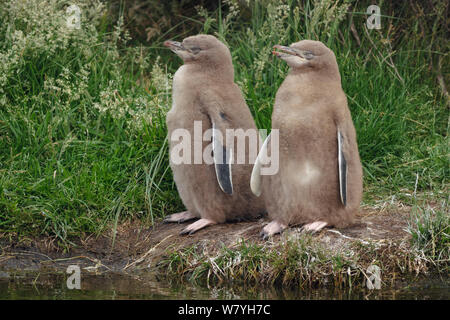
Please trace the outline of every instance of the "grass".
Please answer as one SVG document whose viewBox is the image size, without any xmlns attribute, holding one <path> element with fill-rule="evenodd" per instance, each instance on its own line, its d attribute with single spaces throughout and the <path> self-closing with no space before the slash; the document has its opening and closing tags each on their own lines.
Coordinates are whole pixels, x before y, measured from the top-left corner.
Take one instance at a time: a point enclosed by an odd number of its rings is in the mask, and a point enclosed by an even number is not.
<svg viewBox="0 0 450 320">
<path fill-rule="evenodd" d="M 409 225 L 408 230 L 412 237 L 412 241 L 415 249 L 419 251 L 420 255 L 440 268 L 441 266 L 444 271 L 450 271 L 450 216 L 448 213 L 448 206 L 444 206 L 436 208 L 426 207 L 428 208 L 415 207 L 412 214 L 412 218 Z"/>
<path fill-rule="evenodd" d="M 193 283 L 212 285 L 224 283 L 259 285 L 278 285 L 305 288 L 328 286 L 339 288 L 362 288 L 366 286 L 366 281 L 371 275 L 370 268 L 380 267 L 383 287 L 394 286 L 396 281 L 405 280 L 412 275 L 425 274 L 429 271 L 427 264 L 403 247 L 386 241 L 376 242 L 368 242 L 354 241 L 347 246 L 337 250 L 328 248 L 308 234 L 302 233 L 297 236 L 284 236 L 280 242 L 260 244 L 242 241 L 231 247 L 224 246 L 214 252 L 207 250 L 199 244 L 180 250 L 174 250 L 168 249 L 166 258 L 159 263 L 159 270 L 162 276 L 170 280 L 186 280 Z"/>
<path fill-rule="evenodd" d="M 2 84 L 5 100 L 0 107 L 0 227 L 2 231 L 26 235 L 54 235 L 62 241 L 78 236 L 81 232 L 99 233 L 117 219 L 134 218 L 154 219 L 150 207 L 158 208 L 154 214 L 160 216 L 180 208 L 181 203 L 177 196 L 168 168 L 167 148 L 163 148 L 166 139 L 165 108 L 157 104 L 163 102 L 169 105 L 167 92 L 155 87 L 157 78 L 164 83 L 165 75 L 156 63 L 143 71 L 144 63 L 140 49 L 132 50 L 123 47 L 122 32 L 108 31 L 109 23 L 102 14 L 97 20 L 81 22 L 85 29 L 67 34 L 67 44 L 54 43 L 44 38 L 47 31 L 64 32 L 58 19 L 59 12 L 64 12 L 63 7 L 53 9 L 51 5 L 43 3 L 42 15 L 46 12 L 56 20 L 44 26 L 38 18 L 30 17 L 26 8 L 6 18 L 12 10 L 3 3 L 0 12 L 3 17 L 18 29 L 22 21 L 29 19 L 34 32 L 27 35 L 19 56 L 12 51 L 5 67 L 6 79 Z M 3 23 L 2 54 L 14 48 L 14 43 L 4 35 L 11 36 Z M 145 87 L 136 84 L 152 74 L 155 83 Z M 35 49 L 36 43 L 46 40 L 46 46 L 40 50 Z"/>
<path fill-rule="evenodd" d="M 0 3 L 0 69 L 0 231 L 21 236 L 53 236 L 63 244 L 84 233 L 100 233 L 127 219 L 140 219 L 149 225 L 166 214 L 183 210 L 168 165 L 165 114 L 170 107 L 171 77 L 181 63 L 172 53 L 161 48 L 161 41 L 170 38 L 180 41 L 170 28 L 151 44 L 131 44 L 121 19 L 114 21 L 97 1 L 78 1 L 83 13 L 80 30 L 68 31 L 64 24 L 65 4 L 55 0 Z M 269 1 L 266 6 L 252 1 L 250 7 L 226 6 L 213 12 L 201 11 L 199 15 L 185 18 L 189 25 L 198 25 L 191 33 L 204 32 L 216 35 L 230 47 L 236 72 L 235 79 L 243 91 L 258 127 L 270 129 L 270 118 L 275 94 L 287 71 L 285 63 L 272 58 L 270 52 L 274 44 L 287 44 L 306 38 L 321 40 L 335 52 L 358 136 L 359 149 L 364 169 L 365 202 L 369 204 L 394 196 L 408 205 L 414 205 L 411 195 L 433 193 L 430 202 L 447 200 L 449 171 L 448 144 L 449 103 L 436 80 L 437 73 L 448 77 L 448 51 L 442 29 L 446 17 L 438 10 L 420 14 L 420 9 L 382 4 L 382 9 L 388 11 L 383 18 L 381 31 L 365 30 L 365 2 L 340 3 L 334 7 L 331 1 L 307 1 L 300 3 L 289 1 Z M 442 248 L 448 248 L 448 209 L 434 213 L 418 210 L 425 217 L 414 220 L 411 228 L 414 242 L 429 254 L 439 257 Z M 259 249 L 250 245 L 242 248 L 252 265 L 246 278 L 261 273 L 258 266 L 263 259 L 257 255 Z M 224 251 L 221 264 L 233 257 L 233 253 Z M 289 272 L 290 261 L 279 264 Z M 280 274 L 276 278 L 295 278 L 290 274 Z M 268 256 L 275 265 L 281 262 L 274 256 Z M 435 60 L 444 61 L 437 70 Z M 351 28 L 353 22 L 359 42 Z M 303 259 L 299 250 L 294 256 Z"/>
</svg>

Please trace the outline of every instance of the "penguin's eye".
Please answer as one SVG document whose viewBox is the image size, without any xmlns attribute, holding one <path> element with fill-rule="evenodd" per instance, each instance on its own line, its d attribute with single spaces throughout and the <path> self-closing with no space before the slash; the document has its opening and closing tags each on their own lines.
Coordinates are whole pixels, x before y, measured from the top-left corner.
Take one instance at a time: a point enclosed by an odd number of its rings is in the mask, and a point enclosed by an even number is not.
<svg viewBox="0 0 450 320">
<path fill-rule="evenodd" d="M 314 58 L 314 54 L 312 52 L 308 51 L 304 51 L 303 54 L 305 59 L 306 58 L 308 60 L 312 60 L 310 59 Z"/>
<path fill-rule="evenodd" d="M 201 48 L 197 47 L 194 47 L 190 48 L 190 51 L 194 54 L 196 54 L 201 51 Z"/>
</svg>

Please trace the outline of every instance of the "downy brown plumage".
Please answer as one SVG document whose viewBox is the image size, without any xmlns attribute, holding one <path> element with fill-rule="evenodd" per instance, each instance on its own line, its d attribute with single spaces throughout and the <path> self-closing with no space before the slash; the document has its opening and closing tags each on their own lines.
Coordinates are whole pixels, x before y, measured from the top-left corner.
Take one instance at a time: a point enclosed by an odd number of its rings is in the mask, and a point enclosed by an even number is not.
<svg viewBox="0 0 450 320">
<path fill-rule="evenodd" d="M 226 134 L 225 129 L 256 129 L 253 119 L 239 88 L 234 82 L 234 71 L 230 53 L 227 47 L 212 35 L 198 35 L 185 38 L 182 43 L 167 40 L 164 44 L 184 60 L 184 65 L 179 68 L 175 74 L 173 82 L 173 105 L 167 116 L 167 123 L 169 140 L 174 130 L 181 128 L 187 129 L 193 138 L 194 121 L 202 121 L 202 135 L 208 129 L 214 127 L 221 132 L 225 140 Z M 228 221 L 253 218 L 265 212 L 263 200 L 254 196 L 250 189 L 249 183 L 252 167 L 250 163 L 243 164 L 219 165 L 203 163 L 197 164 L 174 164 L 171 159 L 171 166 L 178 191 L 187 211 L 171 215 L 164 222 L 182 222 L 197 218 L 201 219 L 189 225 L 183 230 L 181 234 L 192 233 L 209 225 Z M 236 155 L 236 151 L 229 148 L 229 141 L 225 141 L 222 146 L 227 159 L 230 154 Z M 202 151 L 212 142 L 202 141 Z M 175 143 L 170 143 L 170 153 Z M 194 150 L 192 145 L 192 160 Z M 231 176 L 228 176 L 230 168 Z"/>
<path fill-rule="evenodd" d="M 272 222 L 265 226 L 261 234 L 264 238 L 281 232 L 289 226 L 305 224 L 305 230 L 318 231 L 327 225 L 341 227 L 351 223 L 359 207 L 362 196 L 362 168 L 359 156 L 355 130 L 347 104 L 347 100 L 341 86 L 341 80 L 338 67 L 334 53 L 319 41 L 304 40 L 287 47 L 276 45 L 273 53 L 279 58 L 287 62 L 290 67 L 289 73 L 277 92 L 272 117 L 272 129 L 279 129 L 279 170 L 276 175 L 268 176 L 252 175 L 252 188 L 256 188 L 256 194 L 261 193 L 265 200 L 267 211 Z"/>
</svg>

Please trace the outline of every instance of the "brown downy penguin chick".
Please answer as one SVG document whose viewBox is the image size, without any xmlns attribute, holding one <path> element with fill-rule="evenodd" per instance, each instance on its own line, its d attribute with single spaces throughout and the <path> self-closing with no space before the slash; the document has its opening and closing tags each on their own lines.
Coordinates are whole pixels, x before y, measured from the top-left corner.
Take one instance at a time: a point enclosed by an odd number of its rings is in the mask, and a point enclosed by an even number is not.
<svg viewBox="0 0 450 320">
<path fill-rule="evenodd" d="M 273 52 L 277 57 L 287 62 L 290 68 L 289 73 L 277 92 L 272 117 L 272 129 L 279 129 L 279 172 L 274 176 L 261 176 L 258 172 L 260 166 L 256 163 L 252 175 L 252 190 L 256 194 L 262 194 L 265 199 L 267 211 L 272 222 L 265 226 L 261 233 L 264 239 L 282 231 L 289 226 L 305 224 L 304 230 L 317 231 L 326 226 L 336 226 L 341 227 L 351 223 L 359 207 L 362 196 L 362 168 L 359 156 L 355 130 L 347 103 L 346 96 L 341 86 L 340 74 L 334 53 L 321 42 L 308 40 L 304 40 L 287 47 L 277 45 L 273 47 L 279 50 Z M 265 143 L 267 150 L 270 144 Z"/>
<path fill-rule="evenodd" d="M 234 71 L 229 49 L 215 37 L 210 35 L 197 35 L 186 38 L 181 42 L 167 41 L 163 44 L 168 47 L 185 62 L 175 73 L 173 83 L 173 105 L 166 118 L 169 140 L 176 129 L 185 129 L 194 138 L 194 123 L 201 123 L 201 140 L 207 130 L 212 128 L 219 131 L 223 140 L 217 138 L 218 134 L 213 131 L 211 141 L 200 141 L 201 150 L 196 149 L 194 139 L 191 163 L 175 164 L 172 158 L 172 152 L 175 146 L 174 142 L 170 142 L 171 166 L 178 191 L 187 211 L 170 215 L 164 222 L 182 222 L 197 218 L 201 218 L 186 227 L 180 234 L 191 234 L 209 225 L 236 220 L 255 218 L 265 212 L 263 200 L 253 195 L 249 185 L 252 166 L 249 160 L 244 164 L 235 164 L 230 158 L 236 159 L 236 150 L 230 147 L 231 140 L 226 139 L 226 129 L 256 130 L 253 118 L 238 87 L 234 82 Z M 203 158 L 196 162 L 192 161 L 196 156 L 202 156 L 208 145 L 212 146 L 214 163 L 205 163 Z"/>
</svg>

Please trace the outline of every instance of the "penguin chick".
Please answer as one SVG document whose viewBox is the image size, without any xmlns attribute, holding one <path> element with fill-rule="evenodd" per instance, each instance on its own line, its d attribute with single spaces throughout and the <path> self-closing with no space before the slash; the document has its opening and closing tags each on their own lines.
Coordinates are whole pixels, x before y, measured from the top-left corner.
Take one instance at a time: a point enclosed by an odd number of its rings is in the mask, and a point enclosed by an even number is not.
<svg viewBox="0 0 450 320">
<path fill-rule="evenodd" d="M 336 226 L 341 227 L 351 223 L 359 207 L 362 196 L 362 168 L 359 156 L 355 130 L 347 104 L 347 100 L 341 86 L 341 80 L 335 54 L 320 41 L 303 40 L 288 47 L 276 45 L 273 53 L 289 65 L 290 71 L 277 92 L 272 117 L 272 129 L 279 129 L 279 172 L 271 176 L 261 176 L 258 172 L 260 165 L 256 162 L 252 175 L 251 186 L 255 194 L 262 194 L 265 199 L 267 211 L 272 222 L 265 226 L 261 233 L 262 238 L 266 238 L 282 231 L 289 226 L 304 224 L 304 231 L 318 231 L 326 226 Z M 269 143 L 264 143 L 265 148 L 269 149 Z"/>
<path fill-rule="evenodd" d="M 254 196 L 249 187 L 249 183 L 252 166 L 249 161 L 244 164 L 233 164 L 237 151 L 232 146 L 236 139 L 225 140 L 227 129 L 257 130 L 253 119 L 239 88 L 234 82 L 234 71 L 229 49 L 215 37 L 210 35 L 197 35 L 186 38 L 182 42 L 166 41 L 164 44 L 180 57 L 184 62 L 174 75 L 173 86 L 173 105 L 166 118 L 170 147 L 170 164 L 178 191 L 187 211 L 170 215 L 164 222 L 179 222 L 200 218 L 182 230 L 181 234 L 191 234 L 209 225 L 235 220 L 255 218 L 265 212 L 263 200 Z M 171 138 L 176 129 L 185 129 L 195 140 L 194 127 L 196 122 L 201 124 L 201 137 L 193 142 L 193 160 L 189 163 L 173 163 L 172 154 L 176 145 Z M 207 150 L 208 145 L 212 145 L 213 163 L 203 161 L 203 152 Z M 212 129 L 212 142 L 202 139 L 208 129 Z M 200 144 L 200 149 L 196 148 L 195 143 Z M 219 133 L 223 140 L 218 138 Z"/>
</svg>

